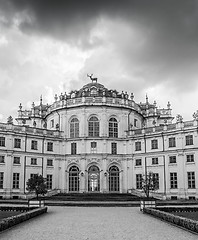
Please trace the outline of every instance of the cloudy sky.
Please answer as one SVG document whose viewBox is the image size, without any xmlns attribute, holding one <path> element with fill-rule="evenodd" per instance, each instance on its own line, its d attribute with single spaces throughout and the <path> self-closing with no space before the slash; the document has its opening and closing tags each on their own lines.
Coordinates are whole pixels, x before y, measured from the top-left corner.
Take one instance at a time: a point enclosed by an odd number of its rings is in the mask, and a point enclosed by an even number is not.
<svg viewBox="0 0 198 240">
<path fill-rule="evenodd" d="M 192 120 L 192 115 L 198 108 L 198 0 L 110 0 L 106 1 L 102 0 L 98 1 L 92 0 L 77 1 L 71 0 L 0 0 L 0 121 L 5 121 L 9 115 L 16 117 L 19 103 L 25 108 L 29 107 L 33 101 L 37 103 L 42 94 L 44 102 L 52 103 L 54 94 L 77 89 L 90 81 L 87 77 L 87 73 L 93 73 L 100 83 L 111 89 L 123 90 L 134 93 L 136 102 L 143 102 L 147 92 L 150 102 L 157 101 L 158 106 L 165 107 L 170 100 L 173 111 L 173 115 L 182 114 L 185 120 Z"/>
</svg>

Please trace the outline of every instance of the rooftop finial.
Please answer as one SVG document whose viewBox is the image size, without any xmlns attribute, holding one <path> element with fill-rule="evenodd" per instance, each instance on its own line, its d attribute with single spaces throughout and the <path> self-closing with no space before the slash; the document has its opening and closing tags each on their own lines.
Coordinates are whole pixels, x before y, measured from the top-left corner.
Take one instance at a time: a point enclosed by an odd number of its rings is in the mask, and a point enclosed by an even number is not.
<svg viewBox="0 0 198 240">
<path fill-rule="evenodd" d="M 87 73 L 87 77 L 89 77 L 91 79 L 92 83 L 95 82 L 97 83 L 97 78 L 92 78 L 93 74 L 89 75 Z"/>
<path fill-rule="evenodd" d="M 148 104 L 148 97 L 146 93 L 146 104 Z"/>
</svg>

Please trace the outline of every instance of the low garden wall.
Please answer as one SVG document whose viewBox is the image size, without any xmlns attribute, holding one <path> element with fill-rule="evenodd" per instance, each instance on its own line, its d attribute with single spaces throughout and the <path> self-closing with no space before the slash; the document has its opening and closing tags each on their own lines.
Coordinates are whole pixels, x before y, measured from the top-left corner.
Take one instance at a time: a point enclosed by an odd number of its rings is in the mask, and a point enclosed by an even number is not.
<svg viewBox="0 0 198 240">
<path fill-rule="evenodd" d="M 194 211 L 198 211 L 198 208 L 187 207 L 181 208 L 172 207 L 168 208 L 164 208 L 158 207 L 160 208 L 143 208 L 143 213 L 145 213 L 149 214 L 166 221 L 176 225 L 187 229 L 194 232 L 198 233 L 198 221 L 192 220 L 191 219 L 179 216 L 177 216 L 171 213 L 172 212 L 181 212 Z"/>
<path fill-rule="evenodd" d="M 30 219 L 39 215 L 47 212 L 47 207 L 37 208 L 19 207 L 0 207 L 0 211 L 18 211 L 22 212 L 22 213 L 15 216 L 10 217 L 0 220 L 0 232 L 9 228 L 15 225 Z"/>
</svg>

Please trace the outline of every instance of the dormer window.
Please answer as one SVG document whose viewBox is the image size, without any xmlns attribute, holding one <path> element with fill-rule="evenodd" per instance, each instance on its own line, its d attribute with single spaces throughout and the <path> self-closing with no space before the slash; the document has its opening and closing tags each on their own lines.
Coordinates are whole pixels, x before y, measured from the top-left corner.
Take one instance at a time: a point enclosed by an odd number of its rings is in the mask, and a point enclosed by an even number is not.
<svg viewBox="0 0 198 240">
<path fill-rule="evenodd" d="M 93 95 L 97 95 L 97 89 L 96 88 L 92 88 L 90 94 Z"/>
</svg>

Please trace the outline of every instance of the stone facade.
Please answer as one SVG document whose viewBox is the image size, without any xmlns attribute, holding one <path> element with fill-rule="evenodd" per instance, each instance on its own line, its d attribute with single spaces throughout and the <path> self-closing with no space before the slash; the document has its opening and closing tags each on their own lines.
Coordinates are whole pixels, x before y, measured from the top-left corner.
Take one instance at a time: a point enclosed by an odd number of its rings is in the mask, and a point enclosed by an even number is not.
<svg viewBox="0 0 198 240">
<path fill-rule="evenodd" d="M 156 174 L 159 181 L 159 188 L 154 194 L 162 198 L 198 198 L 197 190 L 198 186 L 197 167 L 198 161 L 197 114 L 193 114 L 194 120 L 183 123 L 182 116 L 177 116 L 176 123 L 172 123 L 173 119 L 169 102 L 166 108 L 158 109 L 156 102 L 150 104 L 147 96 L 144 103 L 135 103 L 133 95 L 126 92 L 119 93 L 115 90 L 109 90 L 97 82 L 97 79 L 91 78 L 92 82 L 85 85 L 79 90 L 73 91 L 68 94 L 55 95 L 54 103 L 50 105 L 43 104 L 42 97 L 38 106 L 33 103 L 31 109 L 25 111 L 20 103 L 17 119 L 18 125 L 14 125 L 10 116 L 7 123 L 0 123 L 0 197 L 5 198 L 27 197 L 26 182 L 33 174 L 41 174 L 47 178 L 49 193 L 53 191 L 66 192 L 118 192 L 122 193 L 131 192 L 141 194 L 140 177 L 150 171 Z"/>
</svg>

